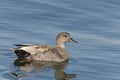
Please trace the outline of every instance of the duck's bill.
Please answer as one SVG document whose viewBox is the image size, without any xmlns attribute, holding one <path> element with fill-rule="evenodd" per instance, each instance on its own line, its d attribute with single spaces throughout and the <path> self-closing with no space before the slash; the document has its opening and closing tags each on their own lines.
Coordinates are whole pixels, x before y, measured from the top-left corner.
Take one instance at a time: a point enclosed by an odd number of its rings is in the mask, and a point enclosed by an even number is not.
<svg viewBox="0 0 120 80">
<path fill-rule="evenodd" d="M 70 41 L 70 42 L 78 44 L 80 43 L 71 38 Z"/>
</svg>

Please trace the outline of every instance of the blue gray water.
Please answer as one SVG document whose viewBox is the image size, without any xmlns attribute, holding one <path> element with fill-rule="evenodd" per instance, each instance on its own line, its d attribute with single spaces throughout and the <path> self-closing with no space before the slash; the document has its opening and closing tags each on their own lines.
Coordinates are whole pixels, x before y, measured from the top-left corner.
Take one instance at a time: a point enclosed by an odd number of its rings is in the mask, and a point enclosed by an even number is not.
<svg viewBox="0 0 120 80">
<path fill-rule="evenodd" d="M 66 77 L 66 76 L 67 75 L 63 74 L 65 79 L 58 79 L 61 80 L 120 80 L 120 0 L 0 0 L 0 80 L 55 80 L 60 77 L 60 73 L 58 76 L 55 72 L 55 69 L 52 67 L 47 67 L 43 69 L 39 69 L 37 64 L 37 68 L 30 65 L 26 65 L 27 67 L 28 68 L 16 66 L 13 64 L 17 57 L 16 56 L 16 55 L 9 49 L 14 47 L 13 44 L 20 43 L 30 44 L 32 43 L 36 44 L 37 43 L 53 45 L 54 47 L 55 43 L 55 39 L 56 35 L 60 32 L 64 32 L 65 31 L 70 33 L 72 37 L 80 43 L 79 45 L 72 44 L 70 43 L 66 43 L 66 48 L 68 49 L 69 55 L 69 62 L 63 70 L 66 74 L 71 74 Z"/>
</svg>

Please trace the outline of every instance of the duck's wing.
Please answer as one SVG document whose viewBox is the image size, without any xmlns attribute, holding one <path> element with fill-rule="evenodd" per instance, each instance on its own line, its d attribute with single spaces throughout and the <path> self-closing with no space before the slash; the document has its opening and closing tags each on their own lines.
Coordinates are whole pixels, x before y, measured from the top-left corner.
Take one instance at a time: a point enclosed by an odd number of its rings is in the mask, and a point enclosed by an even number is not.
<svg viewBox="0 0 120 80">
<path fill-rule="evenodd" d="M 26 45 L 22 44 L 18 44 L 15 46 L 19 46 L 17 48 L 13 48 L 14 51 L 18 57 L 19 58 L 24 58 L 30 55 L 34 55 L 35 54 L 44 52 L 50 50 L 48 49 L 52 47 L 53 46 L 43 45 L 36 44 L 34 45 L 32 44 L 28 45 L 24 44 Z"/>
<path fill-rule="evenodd" d="M 14 46 L 21 47 L 29 46 L 33 46 L 33 44 L 14 44 Z"/>
</svg>

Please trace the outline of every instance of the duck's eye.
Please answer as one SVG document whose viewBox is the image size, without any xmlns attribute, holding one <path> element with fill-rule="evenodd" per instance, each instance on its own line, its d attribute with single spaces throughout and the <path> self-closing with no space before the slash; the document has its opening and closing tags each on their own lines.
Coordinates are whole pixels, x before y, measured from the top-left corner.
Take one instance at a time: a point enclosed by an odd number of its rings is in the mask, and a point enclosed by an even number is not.
<svg viewBox="0 0 120 80">
<path fill-rule="evenodd" d="M 64 35 L 64 37 L 69 37 L 66 35 Z"/>
</svg>

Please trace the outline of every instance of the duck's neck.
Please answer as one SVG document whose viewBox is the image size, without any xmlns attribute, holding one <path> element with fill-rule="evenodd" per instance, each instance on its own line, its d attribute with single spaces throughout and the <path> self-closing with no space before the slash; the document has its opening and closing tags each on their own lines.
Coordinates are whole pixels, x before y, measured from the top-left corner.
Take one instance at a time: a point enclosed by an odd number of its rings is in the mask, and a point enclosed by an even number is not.
<svg viewBox="0 0 120 80">
<path fill-rule="evenodd" d="M 56 44 L 56 49 L 58 50 L 59 54 L 60 55 L 61 55 L 63 61 L 68 59 L 68 53 L 65 47 L 64 43 L 59 43 L 61 44 Z"/>
<path fill-rule="evenodd" d="M 56 43 L 56 47 L 62 48 L 65 49 L 65 47 L 64 43 Z"/>
</svg>

